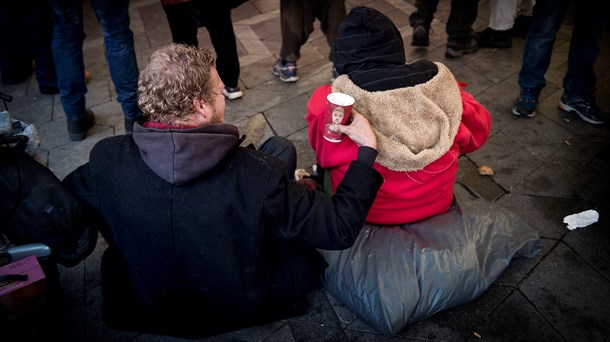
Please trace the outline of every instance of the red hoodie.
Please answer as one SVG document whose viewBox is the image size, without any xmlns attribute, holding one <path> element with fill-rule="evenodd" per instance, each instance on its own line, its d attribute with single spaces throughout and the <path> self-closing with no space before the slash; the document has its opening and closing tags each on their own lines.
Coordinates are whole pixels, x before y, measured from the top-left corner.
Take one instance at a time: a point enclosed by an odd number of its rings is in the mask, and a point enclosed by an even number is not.
<svg viewBox="0 0 610 342">
<path fill-rule="evenodd" d="M 481 147 L 487 140 L 491 127 L 491 119 L 488 111 L 458 84 L 454 94 L 461 96 L 462 108 L 461 118 L 454 119 L 456 128 L 451 135 L 455 135 L 449 149 L 433 161 L 416 171 L 396 171 L 380 164 L 384 159 L 385 150 L 380 139 L 383 134 L 376 130 L 379 154 L 375 167 L 384 178 L 384 182 L 367 217 L 367 223 L 382 225 L 393 225 L 413 222 L 439 214 L 448 210 L 452 203 L 454 182 L 458 168 L 458 158 L 460 153 L 469 153 Z M 376 106 L 372 105 L 368 95 L 385 92 L 364 92 L 367 96 L 358 96 L 358 92 L 350 93 L 350 87 L 337 87 L 337 80 L 334 86 L 326 85 L 317 88 L 309 101 L 307 117 L 309 141 L 316 154 L 317 163 L 329 172 L 333 191 L 335 192 L 351 161 L 356 159 L 358 146 L 346 136 L 340 143 L 329 142 L 322 136 L 326 106 L 326 97 L 333 89 L 349 93 L 357 99 L 354 108 L 367 117 L 374 129 L 379 122 L 380 113 L 374 113 Z M 403 107 L 409 105 L 406 100 L 401 103 Z M 343 81 L 350 79 L 346 76 L 342 75 Z M 392 116 L 397 113 L 392 111 Z M 449 93 L 443 90 L 443 94 Z"/>
</svg>

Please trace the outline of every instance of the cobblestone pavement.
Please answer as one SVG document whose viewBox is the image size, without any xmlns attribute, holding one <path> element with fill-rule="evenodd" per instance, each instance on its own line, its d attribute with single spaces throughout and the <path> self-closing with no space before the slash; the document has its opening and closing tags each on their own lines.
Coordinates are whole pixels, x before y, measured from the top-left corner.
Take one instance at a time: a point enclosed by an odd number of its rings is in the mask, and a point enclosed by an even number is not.
<svg viewBox="0 0 610 342">
<path fill-rule="evenodd" d="M 346 0 L 347 7 L 366 5 L 382 11 L 396 23 L 404 37 L 408 60 L 429 59 L 445 63 L 460 81 L 469 83 L 467 90 L 488 108 L 493 118 L 492 134 L 486 145 L 478 151 L 460 157 L 458 179 L 472 187 L 486 199 L 504 205 L 523 217 L 539 232 L 544 245 L 543 252 L 534 259 L 515 259 L 495 283 L 480 297 L 465 305 L 439 313 L 429 319 L 408 326 L 395 336 L 384 336 L 366 324 L 322 289 L 311 293 L 312 310 L 306 315 L 212 337 L 205 341 L 463 341 L 467 340 L 506 341 L 610 341 L 610 225 L 608 217 L 610 213 L 610 138 L 608 125 L 593 126 L 557 109 L 556 104 L 562 92 L 562 78 L 565 72 L 571 29 L 569 17 L 558 35 L 550 68 L 546 75 L 548 83 L 541 96 L 538 115 L 530 119 L 521 119 L 511 114 L 512 101 L 518 96 L 517 76 L 521 62 L 523 39 L 513 38 L 513 47 L 505 49 L 483 49 L 458 59 L 445 59 L 446 36 L 444 28 L 450 5 L 449 0 L 441 0 L 432 28 L 431 43 L 427 49 L 410 47 L 412 31 L 407 18 L 414 9 L 414 0 Z M 302 57 L 298 63 L 299 81 L 292 84 L 281 83 L 270 71 L 280 47 L 279 0 L 251 0 L 232 11 L 241 63 L 240 87 L 246 92 L 244 98 L 227 103 L 226 121 L 237 125 L 256 146 L 272 135 L 287 136 L 298 146 L 300 168 L 309 168 L 315 160 L 307 141 L 305 114 L 307 101 L 315 87 L 330 80 L 332 64 L 326 59 L 330 49 L 318 28 L 302 50 Z M 86 103 L 97 115 L 97 123 L 83 142 L 69 142 L 64 115 L 58 96 L 40 95 L 34 78 L 18 85 L 0 86 L 0 90 L 15 97 L 9 106 L 14 117 L 35 124 L 40 129 L 42 158 L 60 179 L 87 160 L 89 150 L 100 139 L 124 132 L 122 113 L 105 63 L 100 29 L 87 2 L 85 24 L 87 32 L 84 49 L 87 70 L 91 72 Z M 59 269 L 67 300 L 62 311 L 49 317 L 47 324 L 35 332 L 39 340 L 73 341 L 180 341 L 175 338 L 114 331 L 105 327 L 100 318 L 100 287 L 99 264 L 105 241 L 100 238 L 96 252 L 76 267 Z M 153 51 L 172 40 L 159 0 L 132 0 L 130 10 L 140 69 Z M 610 110 L 610 35 L 607 30 L 602 37 L 602 52 L 595 67 L 598 77 L 598 102 L 606 111 Z M 587 209 L 597 209 L 601 222 L 569 232 L 562 218 Z M 488 1 L 481 0 L 475 30 L 485 29 L 489 16 Z M 478 165 L 492 166 L 496 173 L 490 177 L 478 176 Z M 211 46 L 206 29 L 199 30 L 200 46 Z"/>
</svg>

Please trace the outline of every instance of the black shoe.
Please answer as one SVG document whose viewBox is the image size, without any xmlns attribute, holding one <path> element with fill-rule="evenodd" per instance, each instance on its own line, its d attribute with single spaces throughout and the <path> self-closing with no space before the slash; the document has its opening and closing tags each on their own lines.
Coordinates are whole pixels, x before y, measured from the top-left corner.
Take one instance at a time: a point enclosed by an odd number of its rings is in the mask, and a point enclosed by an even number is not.
<svg viewBox="0 0 610 342">
<path fill-rule="evenodd" d="M 488 27 L 485 30 L 475 33 L 475 38 L 479 47 L 496 48 L 510 48 L 512 45 L 512 36 L 510 30 L 502 31 L 493 29 Z"/>
<path fill-rule="evenodd" d="M 445 56 L 451 58 L 457 58 L 462 56 L 465 54 L 474 53 L 478 48 L 477 41 L 473 38 L 467 38 L 466 40 L 456 39 L 449 39 L 447 45 Z"/>
<path fill-rule="evenodd" d="M 142 116 L 140 116 L 134 119 L 124 119 L 125 134 L 132 134 L 133 132 L 133 126 L 135 123 L 136 122 L 141 122 L 146 121 L 144 117 Z"/>
<path fill-rule="evenodd" d="M 413 33 L 411 45 L 414 46 L 423 46 L 421 47 L 429 46 L 429 25 L 426 25 L 422 23 L 415 23 L 413 27 Z"/>
<path fill-rule="evenodd" d="M 531 16 L 519 15 L 514 21 L 513 28 L 511 29 L 512 35 L 516 37 L 525 38 L 533 21 L 533 17 Z"/>
<path fill-rule="evenodd" d="M 59 90 L 57 86 L 39 86 L 39 91 L 41 94 L 50 95 L 54 95 L 59 93 Z"/>
<path fill-rule="evenodd" d="M 95 123 L 95 117 L 92 111 L 87 108 L 83 116 L 80 120 L 74 121 L 68 121 L 68 127 L 69 139 L 72 141 L 80 141 L 85 139 L 88 129 L 92 127 Z"/>
</svg>

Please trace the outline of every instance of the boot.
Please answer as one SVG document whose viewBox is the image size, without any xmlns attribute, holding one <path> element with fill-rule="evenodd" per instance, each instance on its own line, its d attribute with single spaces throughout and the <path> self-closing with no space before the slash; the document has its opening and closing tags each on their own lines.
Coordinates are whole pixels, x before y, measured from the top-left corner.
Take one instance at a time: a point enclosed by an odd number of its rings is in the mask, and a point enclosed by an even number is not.
<svg viewBox="0 0 610 342">
<path fill-rule="evenodd" d="M 69 139 L 72 141 L 80 141 L 85 139 L 88 129 L 92 127 L 95 123 L 95 117 L 92 111 L 86 108 L 84 115 L 80 120 L 72 121 L 67 121 L 68 127 Z"/>
</svg>

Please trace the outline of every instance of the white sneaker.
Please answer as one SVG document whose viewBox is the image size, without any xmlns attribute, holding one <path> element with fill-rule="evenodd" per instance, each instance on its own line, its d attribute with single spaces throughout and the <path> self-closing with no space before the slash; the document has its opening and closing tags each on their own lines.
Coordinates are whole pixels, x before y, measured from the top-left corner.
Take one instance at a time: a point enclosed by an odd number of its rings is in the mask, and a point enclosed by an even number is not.
<svg viewBox="0 0 610 342">
<path fill-rule="evenodd" d="M 240 89 L 239 87 L 225 87 L 223 90 L 223 94 L 227 99 L 232 100 L 237 99 L 243 97 L 243 93 Z"/>
</svg>

